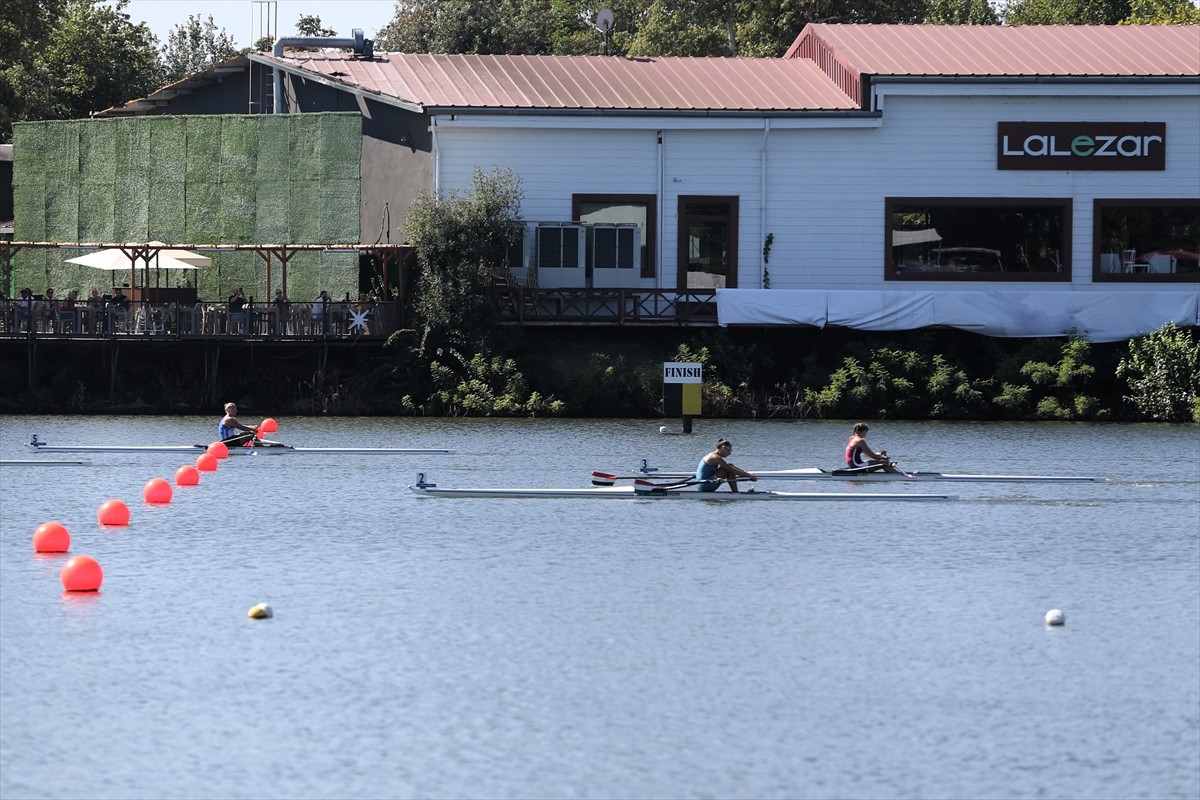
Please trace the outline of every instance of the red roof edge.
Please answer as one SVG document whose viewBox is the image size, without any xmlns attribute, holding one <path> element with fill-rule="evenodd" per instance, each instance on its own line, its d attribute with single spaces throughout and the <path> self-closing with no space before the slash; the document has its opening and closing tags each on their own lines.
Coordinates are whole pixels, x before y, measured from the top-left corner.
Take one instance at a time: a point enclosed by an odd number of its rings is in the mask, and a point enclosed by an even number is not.
<svg viewBox="0 0 1200 800">
<path fill-rule="evenodd" d="M 851 98 L 859 108 L 863 108 L 863 83 L 861 73 L 848 65 L 837 56 L 833 46 L 827 41 L 809 23 L 800 33 L 784 55 L 784 58 L 798 58 L 812 61 L 830 78 L 841 91 Z"/>
</svg>

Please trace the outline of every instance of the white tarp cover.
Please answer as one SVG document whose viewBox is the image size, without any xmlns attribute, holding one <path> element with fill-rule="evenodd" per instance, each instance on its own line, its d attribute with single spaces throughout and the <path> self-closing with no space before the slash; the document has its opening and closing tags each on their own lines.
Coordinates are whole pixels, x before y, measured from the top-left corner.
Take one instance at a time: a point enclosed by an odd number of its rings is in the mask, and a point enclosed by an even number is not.
<svg viewBox="0 0 1200 800">
<path fill-rule="evenodd" d="M 718 289 L 716 293 L 719 325 L 784 325 L 835 326 L 874 331 L 908 330 L 932 326 L 948 326 L 994 337 L 1049 337 L 1079 334 L 1094 342 L 1119 341 L 1152 332 L 1171 320 L 1181 326 L 1200 326 L 1200 288 L 1164 291 L 1079 291 L 958 290 L 892 291 L 838 290 Z"/>
<path fill-rule="evenodd" d="M 931 242 L 939 242 L 943 239 L 934 228 L 909 231 L 893 230 L 892 235 L 892 246 L 898 246 Z"/>
</svg>

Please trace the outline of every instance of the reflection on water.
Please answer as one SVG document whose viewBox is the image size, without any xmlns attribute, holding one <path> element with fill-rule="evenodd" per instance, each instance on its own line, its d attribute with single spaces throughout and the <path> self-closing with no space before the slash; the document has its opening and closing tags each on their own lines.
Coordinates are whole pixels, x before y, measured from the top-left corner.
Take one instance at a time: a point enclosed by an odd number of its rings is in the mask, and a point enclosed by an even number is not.
<svg viewBox="0 0 1200 800">
<path fill-rule="evenodd" d="M 186 462 L 174 454 L 90 456 L 92 467 L 2 469 L 0 479 L 0 795 L 6 798 L 519 797 L 1196 797 L 1200 790 L 1200 462 L 1168 455 L 1200 452 L 1197 430 L 1182 426 L 960 423 L 875 423 L 871 440 L 912 468 L 961 472 L 1104 474 L 1103 484 L 938 484 L 960 500 L 939 504 L 687 503 L 428 499 L 406 492 L 418 470 L 444 486 L 585 486 L 592 469 L 631 470 L 642 457 L 668 469 L 690 468 L 720 434 L 735 440 L 738 464 L 751 469 L 836 465 L 849 422 L 698 422 L 694 436 L 658 434 L 659 421 L 281 419 L 280 440 L 311 446 L 449 447 L 454 456 L 257 457 L 227 462 L 159 508 L 141 503 L 141 486 Z M 20 458 L 30 434 L 53 443 L 208 441 L 217 418 L 2 418 L 0 458 Z M 64 594 L 57 575 L 66 558 L 34 555 L 31 532 L 50 518 L 69 527 L 73 553 L 95 556 L 106 572 L 99 594 Z M 128 528 L 99 528 L 95 510 L 110 497 L 125 499 L 134 515 Z M 250 621 L 245 612 L 259 601 L 273 605 L 274 620 Z M 1042 618 L 1050 607 L 1066 610 L 1067 626 L 1047 629 Z M 874 487 L 820 483 L 805 491 L 872 491 Z"/>
</svg>

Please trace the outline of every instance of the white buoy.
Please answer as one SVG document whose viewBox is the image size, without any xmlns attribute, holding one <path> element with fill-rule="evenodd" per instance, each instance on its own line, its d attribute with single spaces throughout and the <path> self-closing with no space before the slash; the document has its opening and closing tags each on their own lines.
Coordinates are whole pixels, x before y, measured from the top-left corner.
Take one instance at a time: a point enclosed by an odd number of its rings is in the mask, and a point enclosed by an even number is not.
<svg viewBox="0 0 1200 800">
<path fill-rule="evenodd" d="M 665 426 L 660 426 L 659 431 L 661 434 L 665 434 L 667 431 L 667 427 Z"/>
<path fill-rule="evenodd" d="M 1065 615 L 1063 611 L 1059 609 L 1052 609 L 1046 613 L 1045 618 L 1046 625 L 1051 626 L 1060 626 L 1065 625 Z"/>
<path fill-rule="evenodd" d="M 266 603 L 259 603 L 248 610 L 248 617 L 251 619 L 263 619 L 273 617 L 273 611 L 270 605 Z"/>
</svg>

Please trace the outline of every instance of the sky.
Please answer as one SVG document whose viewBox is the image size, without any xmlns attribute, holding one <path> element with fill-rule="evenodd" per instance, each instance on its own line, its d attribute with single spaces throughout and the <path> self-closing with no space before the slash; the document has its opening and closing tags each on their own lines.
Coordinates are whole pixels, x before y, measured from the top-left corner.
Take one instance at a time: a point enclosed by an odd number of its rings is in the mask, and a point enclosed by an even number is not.
<svg viewBox="0 0 1200 800">
<path fill-rule="evenodd" d="M 267 22 L 269 9 L 271 19 L 275 19 L 277 9 L 277 30 L 280 37 L 297 35 L 295 25 L 301 15 L 319 16 L 323 27 L 333 29 L 339 38 L 351 38 L 353 28 L 361 28 L 369 40 L 394 17 L 396 0 L 277 0 L 273 2 L 253 2 L 249 0 L 130 0 L 125 10 L 133 23 L 145 22 L 162 45 L 166 43 L 169 33 L 176 25 L 185 23 L 190 15 L 198 16 L 203 23 L 211 15 L 216 26 L 224 29 L 234 39 L 236 48 L 249 47 L 265 33 L 271 33 Z"/>
</svg>

